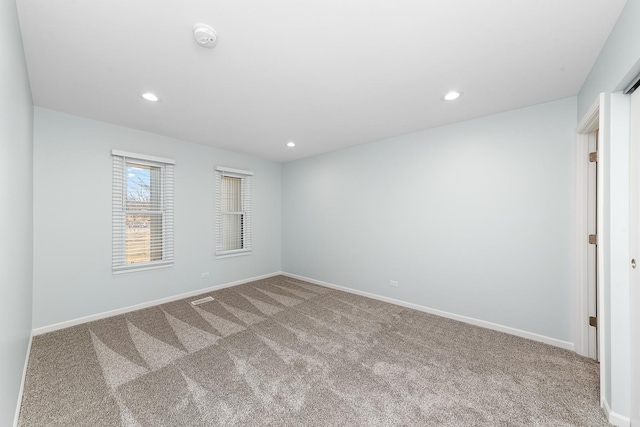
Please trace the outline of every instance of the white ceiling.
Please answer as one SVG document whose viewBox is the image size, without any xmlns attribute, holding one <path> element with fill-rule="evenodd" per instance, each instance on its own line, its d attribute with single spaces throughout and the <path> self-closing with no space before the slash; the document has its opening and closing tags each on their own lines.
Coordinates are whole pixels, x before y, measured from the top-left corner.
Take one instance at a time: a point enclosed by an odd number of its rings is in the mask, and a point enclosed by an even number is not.
<svg viewBox="0 0 640 427">
<path fill-rule="evenodd" d="M 576 95 L 627 0 L 270 0 L 219 1 L 210 0 L 17 0 L 27 63 L 35 105 L 282 162 L 441 125 Z M 192 26 L 201 22 L 214 26 L 220 38 L 215 49 L 200 48 L 193 39 Z M 440 99 L 449 89 L 463 90 L 465 96 L 447 104 Z M 153 90 L 162 100 L 152 105 L 138 95 Z M 284 145 L 291 139 L 298 144 L 291 150 Z"/>
</svg>

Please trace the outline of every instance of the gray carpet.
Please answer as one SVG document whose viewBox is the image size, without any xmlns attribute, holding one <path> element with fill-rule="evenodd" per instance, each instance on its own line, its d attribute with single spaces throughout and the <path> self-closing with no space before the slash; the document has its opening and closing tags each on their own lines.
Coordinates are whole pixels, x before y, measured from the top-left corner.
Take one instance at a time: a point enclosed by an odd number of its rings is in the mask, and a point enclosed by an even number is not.
<svg viewBox="0 0 640 427">
<path fill-rule="evenodd" d="M 19 426 L 279 426 L 608 426 L 598 405 L 598 364 L 562 349 L 280 276 L 208 293 L 216 299 L 195 307 L 189 304 L 190 298 L 34 337 L 19 421 Z"/>
</svg>

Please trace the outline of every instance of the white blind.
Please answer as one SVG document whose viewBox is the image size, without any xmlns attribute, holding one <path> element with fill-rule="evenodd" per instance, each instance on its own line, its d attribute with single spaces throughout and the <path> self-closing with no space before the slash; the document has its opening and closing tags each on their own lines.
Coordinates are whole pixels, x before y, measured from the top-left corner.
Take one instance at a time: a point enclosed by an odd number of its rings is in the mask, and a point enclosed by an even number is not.
<svg viewBox="0 0 640 427">
<path fill-rule="evenodd" d="M 221 256 L 247 253 L 251 251 L 251 178 L 252 172 L 228 168 L 218 167 L 216 171 L 216 255 Z"/>
<path fill-rule="evenodd" d="M 112 230 L 113 241 L 112 246 L 112 267 L 115 272 L 172 265 L 174 256 L 173 249 L 173 191 L 174 169 L 173 163 L 158 162 L 159 158 L 113 151 Z"/>
</svg>

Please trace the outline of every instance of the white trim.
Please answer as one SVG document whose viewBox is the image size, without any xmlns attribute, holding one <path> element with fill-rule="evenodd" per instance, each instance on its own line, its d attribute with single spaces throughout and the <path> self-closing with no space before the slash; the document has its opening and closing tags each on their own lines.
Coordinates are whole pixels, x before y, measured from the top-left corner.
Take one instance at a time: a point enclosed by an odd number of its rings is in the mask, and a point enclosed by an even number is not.
<svg viewBox="0 0 640 427">
<path fill-rule="evenodd" d="M 243 175 L 248 176 L 252 176 L 255 174 L 251 171 L 247 171 L 238 169 L 219 166 L 215 168 L 216 171 L 223 172 L 227 172 L 235 174 Z"/>
<path fill-rule="evenodd" d="M 155 162 L 175 165 L 175 160 L 155 156 L 147 155 L 118 150 L 111 150 L 111 156 L 119 156 L 127 158 L 131 158 L 150 161 Z"/>
<path fill-rule="evenodd" d="M 608 402 L 604 399 L 602 401 L 602 405 L 606 418 L 611 425 L 618 427 L 630 427 L 631 423 L 630 422 L 630 418 L 621 415 L 617 413 L 612 411 L 610 407 Z"/>
<path fill-rule="evenodd" d="M 215 172 L 215 234 L 214 238 L 215 252 L 216 259 L 220 259 L 242 255 L 247 255 L 251 253 L 252 248 L 251 217 L 251 202 L 252 172 L 244 171 L 223 167 L 218 167 Z M 232 177 L 240 180 L 240 187 L 239 198 L 240 206 L 235 206 L 234 209 L 241 209 L 237 212 L 227 211 L 223 211 L 222 200 L 223 182 L 225 177 Z M 234 227 L 229 228 L 224 226 L 223 215 L 236 214 L 236 218 L 241 218 L 242 220 L 237 229 Z M 240 243 L 241 248 L 231 249 L 224 248 L 231 242 L 236 243 Z M 224 172 L 229 170 L 234 171 L 234 173 Z"/>
<path fill-rule="evenodd" d="M 640 224 L 636 219 L 640 217 L 640 164 L 637 160 L 640 156 L 640 88 L 630 96 L 630 153 L 629 157 L 630 185 L 630 213 L 629 217 L 630 247 L 630 258 L 640 261 Z M 630 312 L 630 358 L 631 362 L 630 371 L 630 419 L 633 426 L 640 425 L 640 364 L 632 362 L 640 358 L 640 271 L 630 266 L 629 271 L 630 283 L 629 290 Z"/>
<path fill-rule="evenodd" d="M 604 131 L 608 128 L 607 116 L 609 107 L 609 99 L 607 94 L 601 93 L 596 99 L 580 121 L 576 129 L 576 149 L 575 168 L 576 172 L 575 251 L 574 304 L 574 330 L 575 352 L 586 357 L 589 353 L 588 340 L 588 324 L 585 320 L 588 316 L 589 308 L 587 291 L 585 285 L 588 275 L 588 250 L 585 241 L 588 231 L 587 219 L 584 214 L 587 210 L 587 166 L 585 158 L 588 151 L 589 134 L 599 129 L 600 137 L 598 144 L 597 205 L 597 224 L 598 242 L 596 255 L 598 292 L 597 312 L 598 320 L 598 359 L 601 365 L 605 367 L 605 340 L 604 333 L 605 329 L 604 288 L 605 284 L 604 265 L 604 253 L 605 239 L 607 235 L 604 225 L 604 177 L 607 172 L 606 163 L 606 147 L 608 143 L 608 133 Z M 603 396 L 606 376 L 605 369 L 600 370 L 600 389 Z"/>
<path fill-rule="evenodd" d="M 129 187 L 127 172 L 130 166 L 143 165 L 147 160 L 140 161 L 136 158 L 127 157 L 127 153 L 116 150 L 112 150 L 113 171 L 112 176 L 112 272 L 116 274 L 136 270 L 143 270 L 173 265 L 174 259 L 174 164 L 158 163 L 151 167 L 157 172 L 149 173 L 149 181 L 148 185 L 150 206 L 130 206 Z M 127 219 L 130 214 L 137 215 L 152 215 L 159 221 L 158 226 L 155 230 L 151 229 L 151 241 L 147 243 L 147 248 L 151 253 L 151 258 L 155 258 L 153 246 L 160 250 L 160 259 L 127 264 L 127 258 L 129 254 L 128 245 Z M 153 227 L 154 220 L 149 223 Z"/>
<path fill-rule="evenodd" d="M 128 273 L 166 268 L 174 266 L 174 261 L 151 261 L 153 262 L 144 263 L 126 264 L 121 266 L 113 267 L 112 270 L 112 274 L 116 275 Z"/>
<path fill-rule="evenodd" d="M 33 329 L 33 336 L 39 335 L 97 320 L 106 318 L 170 302 L 203 294 L 209 292 L 250 282 L 264 279 L 282 274 L 280 271 L 263 275 L 209 287 L 159 299 L 113 310 L 70 320 L 46 326 Z"/>
<path fill-rule="evenodd" d="M 604 182 L 605 175 L 609 174 L 607 153 L 609 152 L 610 140 L 610 94 L 601 93 L 597 101 L 599 105 L 599 133 L 598 152 L 599 160 L 597 183 L 598 198 L 597 215 L 598 242 L 597 249 L 597 266 L 598 300 L 597 304 L 598 322 L 598 360 L 600 364 L 600 394 L 604 396 L 608 379 L 607 365 L 611 363 L 606 358 L 605 348 L 607 344 L 605 332 L 607 327 L 607 317 L 609 307 L 605 306 L 605 287 L 607 283 L 605 279 L 605 244 L 609 238 L 608 233 L 609 228 L 605 229 L 605 220 L 604 201 L 608 194 L 609 189 L 605 189 Z M 607 221 L 611 220 L 607 216 Z"/>
<path fill-rule="evenodd" d="M 586 285 L 588 276 L 588 247 L 584 244 L 588 231 L 587 212 L 588 201 L 587 197 L 588 185 L 588 165 L 586 160 L 588 155 L 588 134 L 576 134 L 576 158 L 575 163 L 576 195 L 575 218 L 576 222 L 575 235 L 575 243 L 574 300 L 574 337 L 575 351 L 581 355 L 587 357 L 589 352 L 588 343 L 588 325 L 586 320 L 588 316 L 588 298 Z"/>
<path fill-rule="evenodd" d="M 578 125 L 575 131 L 580 134 L 593 132 L 598 127 L 600 115 L 599 112 L 603 94 L 600 94 L 596 99 L 591 106 L 587 111 Z"/>
<path fill-rule="evenodd" d="M 446 318 L 505 333 L 540 342 L 564 349 L 573 351 L 575 347 L 573 343 L 533 333 L 502 325 L 482 320 L 460 315 L 407 302 L 345 287 L 325 282 L 286 272 L 282 272 L 281 274 L 288 277 L 305 281 L 330 288 L 350 293 L 367 297 L 400 306 L 409 308 Z"/>
<path fill-rule="evenodd" d="M 19 418 L 23 395 L 29 359 L 30 354 L 34 335 L 32 330 L 30 335 L 26 354 L 25 358 L 25 362 L 23 368 L 22 378 L 18 395 L 18 399 L 15 413 L 13 426 L 17 427 Z"/>
<path fill-rule="evenodd" d="M 588 160 L 588 153 L 595 148 L 596 135 L 599 125 L 599 102 L 593 106 L 577 131 L 574 163 L 576 174 L 576 203 L 574 217 L 576 222 L 575 249 L 574 304 L 574 342 L 577 353 L 583 356 L 599 360 L 598 350 L 596 342 L 601 342 L 596 335 L 599 331 L 593 331 L 587 320 L 591 315 L 595 316 L 600 312 L 597 306 L 596 290 L 598 285 L 602 286 L 602 280 L 596 276 L 596 271 L 601 271 L 602 257 L 598 250 L 603 247 L 603 223 L 597 220 L 603 218 L 601 212 L 602 205 L 603 185 L 602 177 L 604 155 L 602 145 L 598 147 L 598 174 Z M 587 242 L 587 236 L 597 230 L 598 237 L 598 246 L 594 248 Z M 594 205 L 590 198 L 594 193 L 598 195 Z M 595 259 L 596 264 L 595 269 L 591 262 Z"/>
<path fill-rule="evenodd" d="M 250 255 L 252 251 L 252 249 L 242 249 L 240 250 L 230 251 L 216 252 L 215 257 L 217 259 L 222 259 L 235 257 L 242 256 Z"/>
<path fill-rule="evenodd" d="M 87 316 L 33 329 L 32 336 L 35 336 L 85 323 L 110 317 L 186 298 L 199 295 L 217 290 L 271 277 L 282 275 L 327 287 L 371 298 L 447 318 L 529 339 L 573 351 L 574 347 L 573 343 L 529 332 L 506 326 L 423 306 L 341 286 L 286 272 L 280 271 L 227 283 L 164 298 L 135 305 Z"/>
</svg>

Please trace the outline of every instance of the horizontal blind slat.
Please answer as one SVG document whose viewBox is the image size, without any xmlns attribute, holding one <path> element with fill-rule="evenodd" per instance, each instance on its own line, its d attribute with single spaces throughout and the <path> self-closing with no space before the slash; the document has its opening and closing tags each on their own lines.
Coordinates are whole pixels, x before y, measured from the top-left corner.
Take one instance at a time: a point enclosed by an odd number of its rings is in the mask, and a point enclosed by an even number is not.
<svg viewBox="0 0 640 427">
<path fill-rule="evenodd" d="M 215 174 L 215 249 L 216 255 L 220 255 L 251 251 L 251 178 L 252 172 L 245 171 L 245 175 L 235 168 L 233 174 L 227 173 L 232 168 L 218 167 Z"/>
<path fill-rule="evenodd" d="M 170 265 L 173 261 L 173 185 L 174 171 L 173 160 L 170 165 L 148 159 L 138 159 L 113 154 L 112 226 L 112 265 L 114 272 L 135 269 L 136 267 L 147 268 L 152 265 Z"/>
</svg>

